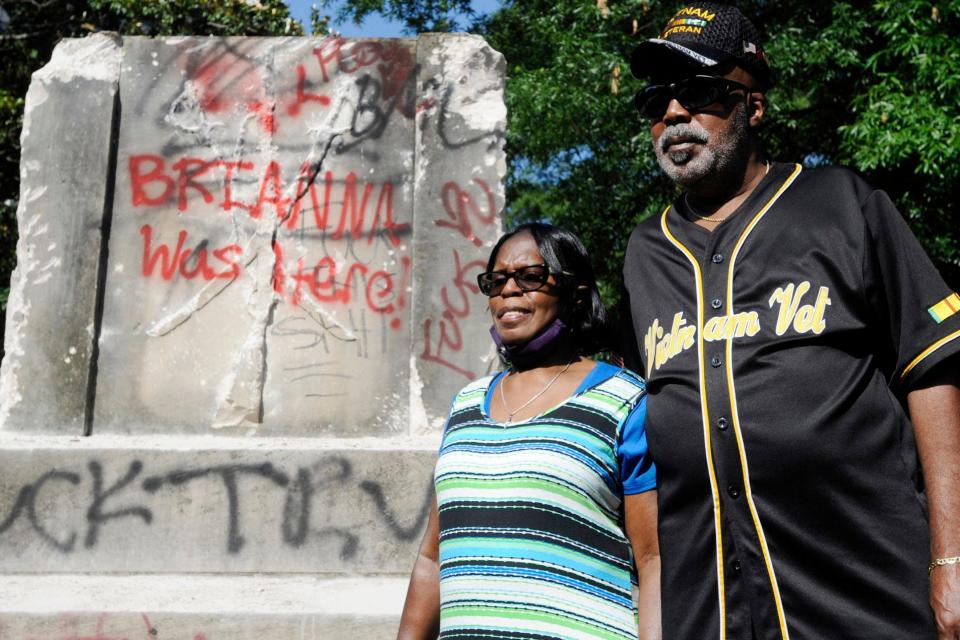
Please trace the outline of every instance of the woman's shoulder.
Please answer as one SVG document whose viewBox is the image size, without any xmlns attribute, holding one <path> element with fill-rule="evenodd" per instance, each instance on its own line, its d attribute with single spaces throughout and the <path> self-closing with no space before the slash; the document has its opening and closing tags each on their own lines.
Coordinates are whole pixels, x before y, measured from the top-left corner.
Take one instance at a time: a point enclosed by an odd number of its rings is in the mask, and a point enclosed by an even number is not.
<svg viewBox="0 0 960 640">
<path fill-rule="evenodd" d="M 646 383 L 644 378 L 639 374 L 630 369 L 619 367 L 617 374 L 618 378 L 642 391 L 646 391 Z"/>
<path fill-rule="evenodd" d="M 501 372 L 496 372 L 474 380 L 470 382 L 454 395 L 454 401 L 465 401 L 474 397 L 478 397 L 482 398 L 491 383 Z"/>
<path fill-rule="evenodd" d="M 626 385 L 630 385 L 640 389 L 646 389 L 645 380 L 638 374 L 630 369 L 611 363 L 603 361 L 598 361 L 594 370 L 596 377 L 605 381 L 615 379 Z"/>
<path fill-rule="evenodd" d="M 483 410 L 487 390 L 493 379 L 502 372 L 497 372 L 474 380 L 469 383 L 454 395 L 451 401 L 449 413 L 450 417 L 466 412 L 477 410 Z"/>
<path fill-rule="evenodd" d="M 644 379 L 632 370 L 606 362 L 598 361 L 588 378 L 592 379 L 589 387 L 601 389 L 605 392 L 627 400 L 634 399 L 642 396 L 647 391 Z"/>
</svg>

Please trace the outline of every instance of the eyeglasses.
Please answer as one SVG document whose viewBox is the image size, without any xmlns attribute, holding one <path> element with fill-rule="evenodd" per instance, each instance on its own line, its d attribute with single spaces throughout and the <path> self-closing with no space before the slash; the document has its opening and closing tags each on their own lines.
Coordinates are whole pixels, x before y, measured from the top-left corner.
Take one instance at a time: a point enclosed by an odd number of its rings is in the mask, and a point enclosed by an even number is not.
<svg viewBox="0 0 960 640">
<path fill-rule="evenodd" d="M 477 282 L 481 292 L 488 297 L 493 297 L 501 294 L 509 279 L 513 279 L 521 291 L 526 292 L 539 290 L 548 282 L 551 272 L 546 264 L 525 266 L 513 271 L 493 271 L 481 273 L 477 277 Z M 573 274 L 562 272 L 558 275 L 572 276 Z"/>
<path fill-rule="evenodd" d="M 663 117 L 671 101 L 675 98 L 686 110 L 697 110 L 720 101 L 734 91 L 741 90 L 750 93 L 752 88 L 734 81 L 714 76 L 697 75 L 669 84 L 650 85 L 636 94 L 634 101 L 636 108 L 642 116 L 656 121 Z"/>
</svg>

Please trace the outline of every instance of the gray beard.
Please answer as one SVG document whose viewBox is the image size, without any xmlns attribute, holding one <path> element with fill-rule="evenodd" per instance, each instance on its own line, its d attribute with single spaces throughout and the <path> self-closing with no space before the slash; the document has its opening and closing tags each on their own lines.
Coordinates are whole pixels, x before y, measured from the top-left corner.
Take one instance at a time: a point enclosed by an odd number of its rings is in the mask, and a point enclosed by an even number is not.
<svg viewBox="0 0 960 640">
<path fill-rule="evenodd" d="M 741 166 L 745 164 L 750 152 L 750 141 L 749 122 L 744 104 L 740 101 L 731 115 L 731 126 L 724 132 L 716 134 L 712 146 L 710 136 L 699 124 L 694 122 L 674 124 L 667 127 L 654 145 L 655 154 L 662 169 L 672 181 L 685 190 L 700 183 L 722 181 L 725 176 L 731 175 Z M 691 151 L 668 152 L 662 147 L 665 141 L 679 134 L 695 140 L 703 145 L 696 156 Z"/>
</svg>

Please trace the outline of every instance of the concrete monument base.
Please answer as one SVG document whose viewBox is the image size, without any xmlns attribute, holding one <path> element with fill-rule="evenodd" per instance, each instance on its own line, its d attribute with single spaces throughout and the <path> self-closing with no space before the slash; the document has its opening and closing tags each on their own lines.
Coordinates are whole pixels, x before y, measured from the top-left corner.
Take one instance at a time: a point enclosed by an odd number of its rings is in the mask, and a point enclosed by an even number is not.
<svg viewBox="0 0 960 640">
<path fill-rule="evenodd" d="M 170 640 L 386 640 L 395 636 L 406 585 L 406 579 L 351 578 L 329 579 L 291 575 L 226 577 L 213 575 L 87 576 L 56 574 L 41 576 L 6 575 L 0 585 L 0 639 L 29 638 L 37 640 L 153 640 L 158 638 Z"/>
</svg>

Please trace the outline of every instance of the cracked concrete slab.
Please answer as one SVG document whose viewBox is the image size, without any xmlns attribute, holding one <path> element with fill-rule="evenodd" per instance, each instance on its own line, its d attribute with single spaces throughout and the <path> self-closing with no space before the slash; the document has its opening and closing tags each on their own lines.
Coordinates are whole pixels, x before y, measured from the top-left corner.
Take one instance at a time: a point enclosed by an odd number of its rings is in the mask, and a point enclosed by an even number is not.
<svg viewBox="0 0 960 640">
<path fill-rule="evenodd" d="M 50 63 L 35 73 L 27 95 L 21 141 L 21 189 L 17 214 L 19 232 L 16 269 L 12 276 L 6 317 L 5 354 L 0 372 L 0 423 L 5 430 L 81 435 L 85 430 L 94 356 L 98 279 L 101 267 L 102 230 L 109 217 L 112 174 L 111 143 L 121 50 L 119 41 L 103 34 L 80 41 L 68 41 L 58 48 Z"/>
<path fill-rule="evenodd" d="M 418 115 L 415 216 L 413 233 L 414 271 L 414 337 L 411 379 L 415 382 L 411 405 L 418 408 L 427 421 L 418 428 L 424 432 L 441 428 L 449 406 L 449 394 L 436 393 L 465 383 L 496 368 L 500 364 L 489 342 L 487 306 L 476 285 L 475 275 L 484 270 L 488 253 L 501 233 L 501 215 L 504 204 L 506 109 L 503 102 L 505 59 L 478 36 L 428 34 L 418 38 L 418 63 L 430 106 Z"/>
<path fill-rule="evenodd" d="M 503 60 L 480 39 L 469 36 L 421 37 L 417 40 L 126 38 L 123 47 L 116 195 L 106 281 L 93 428 L 95 433 L 217 432 L 252 435 L 391 435 L 439 428 L 453 391 L 489 366 L 492 350 L 468 336 L 485 336 L 486 318 L 468 283 L 498 232 L 503 200 Z M 427 401 L 411 394 L 413 372 L 426 384 Z M 410 353 L 415 351 L 417 372 L 410 370 Z"/>
</svg>

